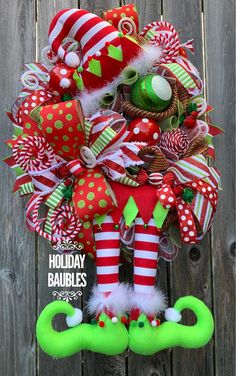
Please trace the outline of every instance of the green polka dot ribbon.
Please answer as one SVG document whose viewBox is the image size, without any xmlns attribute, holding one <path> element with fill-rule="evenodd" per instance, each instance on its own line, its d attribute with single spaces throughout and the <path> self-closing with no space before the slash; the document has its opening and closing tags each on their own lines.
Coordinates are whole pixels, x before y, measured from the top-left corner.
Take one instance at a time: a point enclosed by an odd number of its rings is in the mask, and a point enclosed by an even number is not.
<svg viewBox="0 0 236 376">
<path fill-rule="evenodd" d="M 53 147 L 55 154 L 59 155 L 68 161 L 74 160 L 79 157 L 79 146 L 86 144 L 85 136 L 83 115 L 79 101 L 75 100 L 71 100 L 62 102 L 45 106 L 39 108 L 37 116 L 37 120 L 44 136 L 49 144 Z M 25 127 L 28 131 L 31 127 L 31 123 L 26 123 Z"/>
<path fill-rule="evenodd" d="M 77 214 L 82 220 L 86 220 L 85 223 L 89 220 L 91 221 L 94 217 L 98 217 L 104 215 L 115 207 L 113 200 L 109 192 L 105 177 L 99 168 L 93 169 L 87 169 L 76 178 L 74 189 L 73 198 L 74 207 Z"/>
</svg>

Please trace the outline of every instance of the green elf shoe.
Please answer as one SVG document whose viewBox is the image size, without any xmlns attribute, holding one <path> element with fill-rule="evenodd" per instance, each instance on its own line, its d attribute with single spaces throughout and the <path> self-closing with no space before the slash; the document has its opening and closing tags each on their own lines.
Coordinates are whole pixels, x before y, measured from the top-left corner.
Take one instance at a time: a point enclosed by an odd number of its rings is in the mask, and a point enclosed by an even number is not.
<svg viewBox="0 0 236 376">
<path fill-rule="evenodd" d="M 203 346 L 209 342 L 213 334 L 214 328 L 214 323 L 212 315 L 210 311 L 202 301 L 192 296 L 188 296 L 178 299 L 173 308 L 168 308 L 165 312 L 165 316 L 168 321 L 156 326 L 153 326 L 148 318 L 145 314 L 141 313 L 137 320 L 132 320 L 130 324 L 129 333 L 129 348 L 134 352 L 143 355 L 151 355 L 162 350 L 178 346 L 185 348 L 198 348 Z M 185 309 L 191 309 L 196 316 L 197 320 L 196 324 L 189 326 L 176 323 L 181 320 L 181 311 Z"/>
<path fill-rule="evenodd" d="M 63 358 L 68 357 L 82 350 L 88 350 L 108 355 L 117 355 L 123 353 L 126 349 L 128 345 L 128 332 L 122 318 L 117 317 L 111 319 L 106 313 L 101 313 L 96 323 L 94 324 L 81 323 L 82 319 L 82 312 L 78 309 L 73 308 L 70 304 L 64 301 L 54 301 L 46 306 L 38 318 L 36 326 L 36 334 L 38 342 L 43 351 L 54 358 Z M 73 326 L 66 330 L 59 332 L 54 329 L 52 325 L 52 319 L 58 314 L 63 314 L 67 315 L 66 319 L 68 326 Z"/>
</svg>

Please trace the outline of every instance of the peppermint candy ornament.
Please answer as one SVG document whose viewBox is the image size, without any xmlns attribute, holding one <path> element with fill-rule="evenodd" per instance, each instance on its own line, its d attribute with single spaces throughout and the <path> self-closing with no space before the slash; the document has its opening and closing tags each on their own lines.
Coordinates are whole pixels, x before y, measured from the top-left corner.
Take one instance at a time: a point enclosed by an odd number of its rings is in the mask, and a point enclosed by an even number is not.
<svg viewBox="0 0 236 376">
<path fill-rule="evenodd" d="M 172 160 L 177 160 L 185 154 L 188 149 L 190 142 L 186 134 L 183 130 L 179 129 L 168 132 L 163 132 L 161 135 L 160 144 L 160 148 L 167 158 L 171 159 Z"/>
<path fill-rule="evenodd" d="M 17 164 L 26 172 L 38 171 L 43 170 L 50 168 L 54 160 L 55 156 L 54 152 L 51 146 L 47 143 L 45 139 L 41 137 L 36 137 L 29 136 L 29 137 L 19 140 L 15 145 L 13 149 L 13 156 Z"/>
</svg>

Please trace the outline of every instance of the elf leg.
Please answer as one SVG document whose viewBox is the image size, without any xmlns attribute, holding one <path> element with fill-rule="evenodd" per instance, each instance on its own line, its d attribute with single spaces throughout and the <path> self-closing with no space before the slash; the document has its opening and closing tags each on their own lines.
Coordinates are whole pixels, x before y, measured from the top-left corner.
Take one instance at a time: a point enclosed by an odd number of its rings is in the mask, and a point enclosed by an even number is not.
<svg viewBox="0 0 236 376">
<path fill-rule="evenodd" d="M 155 288 L 155 283 L 157 266 L 158 256 L 159 232 L 155 225 L 154 220 L 151 218 L 148 224 L 145 225 L 141 217 L 137 217 L 135 221 L 135 240 L 134 263 L 134 289 L 131 300 L 132 307 L 131 314 L 131 319 L 137 320 L 137 317 L 143 312 L 149 318 L 153 325 L 155 325 L 155 316 L 166 308 L 164 295 L 161 291 Z"/>
<path fill-rule="evenodd" d="M 111 318 L 116 321 L 116 316 L 123 316 L 129 307 L 128 288 L 123 284 L 119 283 L 119 269 L 120 247 L 120 232 L 119 225 L 115 225 L 111 216 L 107 215 L 101 227 L 98 226 L 95 220 L 93 226 L 96 245 L 96 261 L 97 285 L 93 290 L 88 306 L 90 314 L 100 315 L 103 311 Z"/>
</svg>

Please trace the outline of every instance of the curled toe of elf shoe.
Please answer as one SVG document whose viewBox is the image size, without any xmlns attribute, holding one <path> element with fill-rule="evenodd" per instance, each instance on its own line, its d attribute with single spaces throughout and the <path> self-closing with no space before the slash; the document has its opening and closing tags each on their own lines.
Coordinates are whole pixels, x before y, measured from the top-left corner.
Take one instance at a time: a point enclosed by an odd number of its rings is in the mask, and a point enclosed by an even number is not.
<svg viewBox="0 0 236 376">
<path fill-rule="evenodd" d="M 99 315 L 98 321 L 93 324 L 81 323 L 82 317 L 82 311 L 75 309 L 68 303 L 63 301 L 54 301 L 46 306 L 38 318 L 36 326 L 36 333 L 39 344 L 43 351 L 55 358 L 64 358 L 72 355 L 82 350 L 88 350 L 101 353 L 107 355 L 118 355 L 125 351 L 128 345 L 128 332 L 123 322 L 122 318 L 114 317 L 111 318 L 104 312 Z M 66 314 L 66 321 L 70 328 L 60 332 L 56 331 L 52 325 L 53 318 L 59 314 Z"/>
<path fill-rule="evenodd" d="M 141 313 L 137 319 L 131 321 L 129 331 L 129 348 L 134 352 L 143 355 L 151 355 L 159 351 L 177 346 L 185 348 L 198 348 L 203 346 L 209 342 L 213 334 L 214 328 L 214 323 L 212 315 L 207 306 L 200 300 L 192 296 L 188 296 L 178 299 L 173 308 L 167 310 L 166 315 L 167 321 L 157 326 L 153 326 L 152 323 L 144 313 Z M 196 317 L 196 324 L 191 326 L 176 323 L 181 319 L 181 310 L 188 309 L 192 310 Z"/>
</svg>

